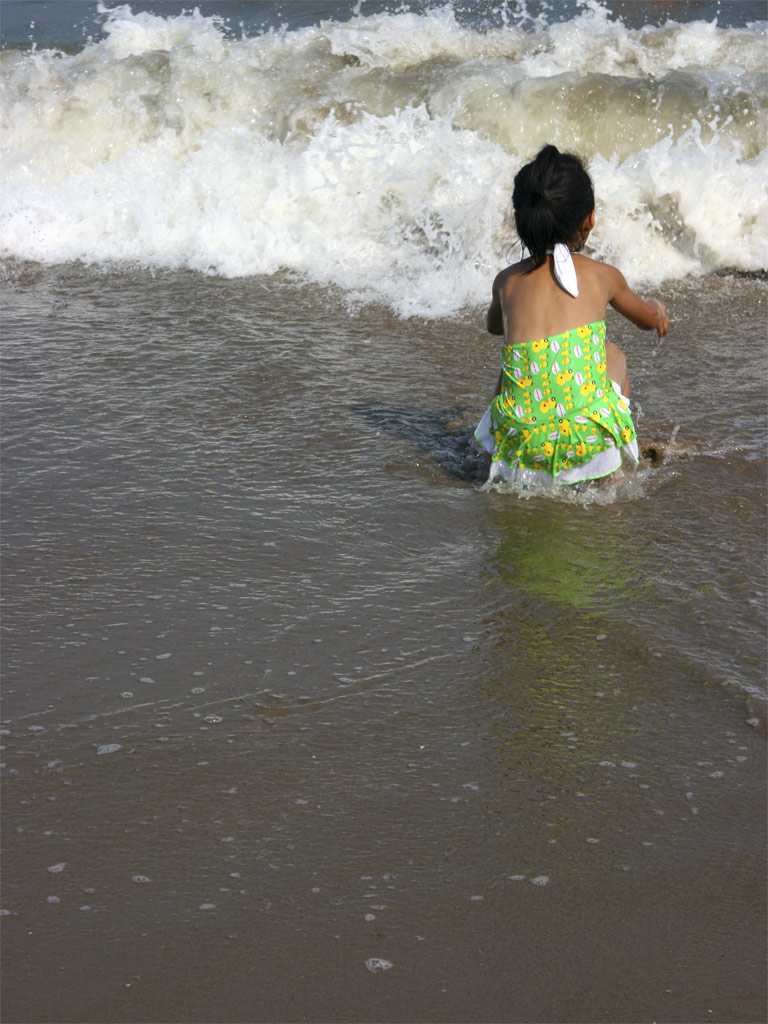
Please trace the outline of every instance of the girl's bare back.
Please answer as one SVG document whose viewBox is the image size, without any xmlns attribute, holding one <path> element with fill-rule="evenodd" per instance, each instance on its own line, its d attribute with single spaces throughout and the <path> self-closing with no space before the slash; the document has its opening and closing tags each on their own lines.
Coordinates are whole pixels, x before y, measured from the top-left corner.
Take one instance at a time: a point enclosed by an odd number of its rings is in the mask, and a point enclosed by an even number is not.
<svg viewBox="0 0 768 1024">
<path fill-rule="evenodd" d="M 488 330 L 495 334 L 503 334 L 508 343 L 519 344 L 536 338 L 554 336 L 566 330 L 605 319 L 608 304 L 643 329 L 657 328 L 660 336 L 666 335 L 668 320 L 661 304 L 654 300 L 645 301 L 631 291 L 621 273 L 616 268 L 575 253 L 573 257 L 580 292 L 576 298 L 564 290 L 555 278 L 552 255 L 540 266 L 535 268 L 530 258 L 503 270 L 494 281 L 492 302 L 488 312 Z"/>
</svg>

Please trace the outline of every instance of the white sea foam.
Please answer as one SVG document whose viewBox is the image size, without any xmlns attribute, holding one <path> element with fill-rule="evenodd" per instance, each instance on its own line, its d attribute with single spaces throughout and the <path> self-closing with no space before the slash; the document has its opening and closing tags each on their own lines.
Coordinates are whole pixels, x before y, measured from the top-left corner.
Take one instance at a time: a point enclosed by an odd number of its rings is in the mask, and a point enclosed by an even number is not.
<svg viewBox="0 0 768 1024">
<path fill-rule="evenodd" d="M 115 743 L 107 744 L 98 745 L 96 749 L 96 755 L 105 755 L 117 752 L 122 749 L 122 745 Z"/>
<path fill-rule="evenodd" d="M 393 967 L 393 963 L 385 959 L 376 957 L 372 957 L 365 961 L 365 965 L 369 972 L 374 973 L 383 972 L 389 970 Z"/>
<path fill-rule="evenodd" d="M 630 30 L 591 1 L 565 22 L 499 26 L 482 31 L 459 24 L 450 5 L 418 13 L 379 14 L 234 40 L 219 20 L 195 12 L 166 18 L 120 6 L 107 14 L 105 37 L 76 53 L 5 51 L 0 57 L 5 111 L 0 208 L 0 255 L 44 262 L 122 262 L 235 276 L 293 272 L 303 279 L 344 289 L 351 302 L 381 301 L 403 316 L 439 317 L 486 300 L 491 278 L 513 252 L 508 198 L 515 172 L 547 140 L 588 156 L 598 195 L 598 225 L 590 241 L 597 256 L 618 263 L 634 286 L 725 269 L 760 271 L 768 267 L 765 23 L 735 30 L 703 22 Z"/>
</svg>

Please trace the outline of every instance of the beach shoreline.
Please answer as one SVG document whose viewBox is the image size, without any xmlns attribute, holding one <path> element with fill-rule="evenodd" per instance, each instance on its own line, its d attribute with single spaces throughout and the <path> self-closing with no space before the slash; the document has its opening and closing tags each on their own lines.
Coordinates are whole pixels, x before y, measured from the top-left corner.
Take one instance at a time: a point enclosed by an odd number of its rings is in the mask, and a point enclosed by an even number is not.
<svg viewBox="0 0 768 1024">
<path fill-rule="evenodd" d="M 756 718 L 765 644 L 743 612 L 760 613 L 760 573 L 750 541 L 765 525 L 759 433 L 762 285 L 754 281 L 691 282 L 673 288 L 674 333 L 662 347 L 637 334 L 625 340 L 641 428 L 664 438 L 675 422 L 694 455 L 641 472 L 631 491 L 571 501 L 484 491 L 476 478 L 468 428 L 485 403 L 497 356 L 478 313 L 456 322 L 402 321 L 376 306 L 350 314 L 329 291 L 286 285 L 64 267 L 5 288 L 11 336 L 5 346 L 5 541 L 3 1013 L 9 1024 L 61 1021 L 720 1021 L 758 1024 L 765 1006 L 765 735 Z M 713 310 L 738 327 L 738 394 L 748 411 L 724 449 L 708 451 L 695 386 L 670 416 L 664 401 L 670 355 L 695 345 L 705 365 L 723 358 L 706 331 Z M 589 571 L 597 551 L 616 567 L 608 580 Z M 313 408 L 313 431 L 293 429 L 294 416 Z"/>
</svg>

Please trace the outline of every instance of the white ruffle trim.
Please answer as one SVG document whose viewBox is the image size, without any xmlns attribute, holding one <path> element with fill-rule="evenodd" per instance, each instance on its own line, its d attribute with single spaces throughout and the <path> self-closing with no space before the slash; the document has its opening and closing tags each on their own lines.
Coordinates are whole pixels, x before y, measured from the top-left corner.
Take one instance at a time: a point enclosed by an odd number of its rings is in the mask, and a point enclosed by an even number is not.
<svg viewBox="0 0 768 1024">
<path fill-rule="evenodd" d="M 511 467 L 501 460 L 491 461 L 488 479 L 489 483 L 497 480 L 528 485 L 536 484 L 557 486 L 573 484 L 606 476 L 620 468 L 625 457 L 634 465 L 639 464 L 639 452 L 636 438 L 620 447 L 611 447 L 596 455 L 588 461 L 564 470 L 555 477 L 543 470 L 534 470 L 523 467 Z M 491 410 L 490 405 L 475 431 L 475 438 L 482 448 L 493 455 L 496 449 L 491 430 Z M 622 395 L 618 386 L 613 382 L 615 391 L 629 407 L 629 399 Z"/>
</svg>

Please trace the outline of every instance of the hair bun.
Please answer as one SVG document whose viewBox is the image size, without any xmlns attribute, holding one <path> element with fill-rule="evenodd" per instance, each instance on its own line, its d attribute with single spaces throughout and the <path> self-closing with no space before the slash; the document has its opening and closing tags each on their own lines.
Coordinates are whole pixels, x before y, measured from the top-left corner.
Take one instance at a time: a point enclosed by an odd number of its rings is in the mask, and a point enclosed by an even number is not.
<svg viewBox="0 0 768 1024">
<path fill-rule="evenodd" d="M 561 153 L 555 145 L 551 144 L 547 144 L 538 153 L 534 161 L 534 165 L 542 166 L 543 165 L 547 166 L 554 165 L 560 157 Z"/>
</svg>

